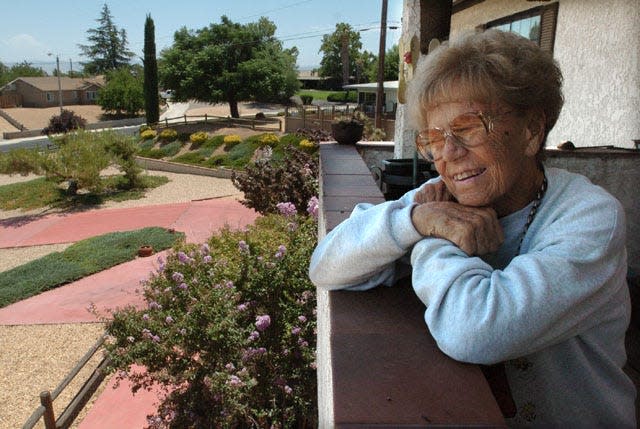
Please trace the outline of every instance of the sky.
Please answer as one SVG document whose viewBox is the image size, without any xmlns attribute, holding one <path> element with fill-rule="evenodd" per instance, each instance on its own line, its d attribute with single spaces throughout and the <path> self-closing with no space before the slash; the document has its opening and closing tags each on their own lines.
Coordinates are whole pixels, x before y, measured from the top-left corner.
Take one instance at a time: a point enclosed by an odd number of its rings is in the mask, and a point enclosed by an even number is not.
<svg viewBox="0 0 640 429">
<path fill-rule="evenodd" d="M 144 0 L 17 0 L 3 6 L 0 30 L 0 62 L 8 66 L 25 61 L 50 73 L 55 69 L 57 56 L 62 71 L 66 72 L 71 68 L 76 71 L 81 69 L 80 62 L 88 60 L 81 55 L 79 44 L 87 44 L 87 30 L 97 27 L 103 4 L 107 3 L 117 29 L 126 29 L 129 49 L 141 58 L 144 42 L 144 24 L 147 13 L 154 19 L 156 48 L 157 52 L 172 45 L 174 32 L 183 27 L 192 30 L 202 29 L 212 23 L 219 23 L 221 15 L 225 15 L 234 22 L 243 24 L 256 21 L 263 15 L 277 25 L 276 35 L 285 48 L 298 47 L 298 67 L 302 70 L 319 66 L 321 58 L 319 51 L 323 34 L 332 34 L 338 22 L 346 22 L 354 29 L 360 31 L 363 49 L 378 54 L 379 46 L 382 0 Z M 387 49 L 398 42 L 401 31 L 402 0 L 388 0 L 386 43 Z"/>
</svg>

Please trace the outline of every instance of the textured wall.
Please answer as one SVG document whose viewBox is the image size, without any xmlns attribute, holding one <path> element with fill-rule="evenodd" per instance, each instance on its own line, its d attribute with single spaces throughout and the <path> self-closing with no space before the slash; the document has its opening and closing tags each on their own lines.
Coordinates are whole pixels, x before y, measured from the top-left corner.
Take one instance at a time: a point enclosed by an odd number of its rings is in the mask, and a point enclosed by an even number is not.
<svg viewBox="0 0 640 429">
<path fill-rule="evenodd" d="M 633 148 L 632 139 L 640 139 L 640 0 L 560 0 L 554 55 L 559 62 L 565 76 L 565 106 L 556 126 L 550 135 L 550 143 L 572 140 L 576 146 L 614 145 L 620 147 Z"/>
</svg>

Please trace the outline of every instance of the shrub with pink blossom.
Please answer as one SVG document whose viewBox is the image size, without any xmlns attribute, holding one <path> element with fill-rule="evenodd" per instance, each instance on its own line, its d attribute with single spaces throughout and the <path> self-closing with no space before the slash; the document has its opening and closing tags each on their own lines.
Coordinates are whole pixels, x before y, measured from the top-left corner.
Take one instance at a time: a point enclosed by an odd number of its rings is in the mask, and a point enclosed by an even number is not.
<svg viewBox="0 0 640 429">
<path fill-rule="evenodd" d="M 315 341 L 316 337 L 315 290 L 308 278 L 307 271 L 310 255 L 316 244 L 316 224 L 313 217 L 298 215 L 267 215 L 256 220 L 255 224 L 241 231 L 224 229 L 212 237 L 206 245 L 184 245 L 171 251 L 166 260 L 158 260 L 158 268 L 144 285 L 145 308 L 137 309 L 132 307 L 117 311 L 106 327 L 111 338 L 106 348 L 118 377 L 128 379 L 136 390 L 158 384 L 165 388 L 166 396 L 155 415 L 148 419 L 151 428 L 215 427 L 270 428 L 315 427 L 317 423 Z M 134 371 L 135 365 L 145 365 L 147 372 Z"/>
</svg>

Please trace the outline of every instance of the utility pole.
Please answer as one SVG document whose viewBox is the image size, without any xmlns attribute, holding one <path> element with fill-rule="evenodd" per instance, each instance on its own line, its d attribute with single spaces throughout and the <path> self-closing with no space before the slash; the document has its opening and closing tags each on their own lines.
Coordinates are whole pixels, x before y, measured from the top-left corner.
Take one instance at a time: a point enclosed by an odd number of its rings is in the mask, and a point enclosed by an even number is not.
<svg viewBox="0 0 640 429">
<path fill-rule="evenodd" d="M 60 114 L 62 114 L 63 110 L 62 90 L 61 87 L 61 76 L 59 61 L 59 57 L 60 56 L 56 55 L 56 70 L 58 85 L 58 96 L 59 100 Z M 46 55 L 50 56 L 54 55 L 51 52 Z"/>
<path fill-rule="evenodd" d="M 341 37 L 342 46 L 341 47 L 342 72 L 343 82 L 343 86 L 349 84 L 349 35 L 347 30 L 344 28 Z"/>
<path fill-rule="evenodd" d="M 386 42 L 387 12 L 387 0 L 382 0 L 381 27 L 378 61 L 377 90 L 376 95 L 375 118 L 375 128 L 382 128 L 382 105 L 384 94 L 384 65 Z"/>
<path fill-rule="evenodd" d="M 62 95 L 61 82 L 60 69 L 59 62 L 59 58 L 60 57 L 56 56 L 57 77 L 58 82 L 59 102 L 60 112 L 62 115 L 63 111 L 63 104 Z"/>
</svg>

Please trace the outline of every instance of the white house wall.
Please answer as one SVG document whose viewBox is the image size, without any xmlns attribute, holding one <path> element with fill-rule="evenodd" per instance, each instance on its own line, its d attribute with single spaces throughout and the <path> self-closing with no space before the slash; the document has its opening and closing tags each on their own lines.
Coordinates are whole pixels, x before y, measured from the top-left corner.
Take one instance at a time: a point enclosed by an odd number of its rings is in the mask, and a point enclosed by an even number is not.
<svg viewBox="0 0 640 429">
<path fill-rule="evenodd" d="M 565 107 L 550 138 L 557 142 L 571 140 L 577 146 L 614 145 L 620 147 L 634 147 L 632 139 L 640 139 L 640 0 L 560 0 L 554 55 L 560 64 L 565 80 Z"/>
<path fill-rule="evenodd" d="M 560 0 L 557 20 L 554 49 L 554 57 L 559 63 L 564 75 L 565 104 L 557 124 L 548 137 L 548 146 L 554 146 L 568 139 L 578 147 L 589 146 L 612 145 L 629 148 L 634 147 L 633 140 L 640 138 L 640 0 Z M 548 5 L 550 2 L 534 2 L 522 0 L 487 0 L 452 16 L 451 31 L 452 36 L 461 30 L 472 29 L 481 24 L 541 5 Z"/>
</svg>

